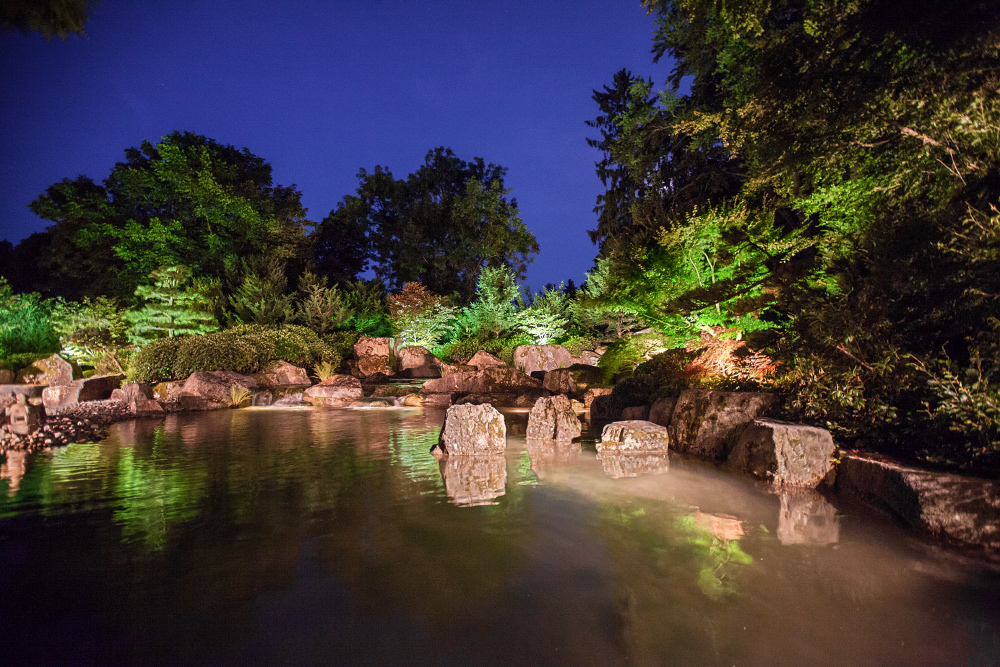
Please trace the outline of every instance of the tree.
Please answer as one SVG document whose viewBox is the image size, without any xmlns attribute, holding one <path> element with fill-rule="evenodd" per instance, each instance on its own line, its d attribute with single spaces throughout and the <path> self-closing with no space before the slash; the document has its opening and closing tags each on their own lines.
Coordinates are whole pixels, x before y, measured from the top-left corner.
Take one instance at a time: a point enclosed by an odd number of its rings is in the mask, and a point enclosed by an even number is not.
<svg viewBox="0 0 1000 667">
<path fill-rule="evenodd" d="M 89 0 L 0 0 L 0 29 L 7 33 L 17 30 L 24 34 L 39 32 L 49 39 L 56 35 L 65 40 L 69 33 L 83 34 L 85 22 L 88 18 L 88 10 L 94 3 Z"/>
<path fill-rule="evenodd" d="M 128 312 L 125 317 L 132 325 L 130 336 L 134 344 L 141 347 L 153 339 L 161 337 L 160 332 L 168 337 L 190 334 L 201 334 L 218 330 L 218 324 L 211 312 L 212 306 L 208 299 L 190 287 L 191 271 L 183 265 L 155 269 L 149 277 L 153 284 L 139 286 L 136 290 L 136 298 L 145 303 L 142 308 Z"/>
<path fill-rule="evenodd" d="M 307 253 L 306 220 L 297 189 L 272 184 L 271 165 L 245 148 L 240 150 L 196 134 L 173 132 L 154 145 L 145 140 L 139 148 L 126 149 L 126 161 L 116 164 L 101 186 L 84 176 L 53 185 L 30 206 L 41 218 L 55 222 L 48 232 L 48 244 L 38 264 L 53 274 L 53 289 L 67 289 L 69 283 L 84 295 L 112 294 L 128 299 L 145 276 L 162 264 L 185 264 L 196 276 L 221 278 L 226 265 L 237 264 L 245 256 L 265 254 L 286 263 L 304 263 Z"/>
<path fill-rule="evenodd" d="M 422 166 L 404 180 L 394 178 L 387 168 L 377 167 L 370 173 L 361 169 L 356 194 L 347 196 L 315 230 L 315 265 L 332 279 L 339 279 L 357 267 L 360 271 L 370 263 L 377 276 L 392 290 L 400 290 L 406 282 L 419 282 L 437 294 L 458 293 L 464 300 L 471 300 L 480 271 L 488 265 L 507 265 L 521 276 L 539 246 L 522 221 L 515 202 L 503 186 L 504 168 L 475 157 L 471 163 L 459 159 L 450 149 L 438 148 L 428 153 Z"/>
<path fill-rule="evenodd" d="M 128 346 L 128 325 L 124 312 L 114 300 L 106 297 L 98 297 L 94 299 L 85 299 L 80 302 L 67 302 L 60 300 L 55 304 L 51 318 L 53 327 L 60 336 L 61 354 L 76 362 L 95 367 L 103 365 L 113 372 L 126 373 L 124 359 L 119 358 L 121 349 Z"/>
</svg>

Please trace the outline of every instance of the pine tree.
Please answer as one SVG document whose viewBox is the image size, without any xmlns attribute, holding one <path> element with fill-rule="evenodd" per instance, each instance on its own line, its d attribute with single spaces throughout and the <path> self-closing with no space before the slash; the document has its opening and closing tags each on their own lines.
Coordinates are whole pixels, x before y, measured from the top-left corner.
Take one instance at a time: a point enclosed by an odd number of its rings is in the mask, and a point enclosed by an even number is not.
<svg viewBox="0 0 1000 667">
<path fill-rule="evenodd" d="M 129 311 L 126 316 L 132 327 L 128 338 L 140 348 L 155 338 L 162 337 L 161 331 L 168 337 L 190 334 L 202 334 L 217 330 L 217 323 L 212 313 L 212 305 L 206 297 L 190 287 L 191 272 L 185 265 L 158 268 L 150 274 L 153 285 L 140 285 L 135 292 L 136 297 L 146 304 L 141 309 Z"/>
</svg>

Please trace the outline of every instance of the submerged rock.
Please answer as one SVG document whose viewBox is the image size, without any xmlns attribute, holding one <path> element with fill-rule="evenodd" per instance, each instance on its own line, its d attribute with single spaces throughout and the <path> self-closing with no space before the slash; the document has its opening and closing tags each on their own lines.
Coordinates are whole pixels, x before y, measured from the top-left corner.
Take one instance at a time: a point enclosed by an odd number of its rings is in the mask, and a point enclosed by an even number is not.
<svg viewBox="0 0 1000 667">
<path fill-rule="evenodd" d="M 776 401 L 775 395 L 758 392 L 737 392 L 706 390 L 685 390 L 680 394 L 674 407 L 669 428 L 672 446 L 675 450 L 718 460 L 725 459 L 743 428 L 755 419 L 763 417 Z"/>
<path fill-rule="evenodd" d="M 481 405 L 456 405 L 448 409 L 442 436 L 442 440 L 449 455 L 478 455 L 504 453 L 506 446 L 506 427 L 503 415 L 490 404 Z"/>
<path fill-rule="evenodd" d="M 779 486 L 792 486 L 810 488 L 818 486 L 833 468 L 833 459 L 836 449 L 830 432 L 821 428 L 772 420 L 760 419 L 752 422 L 742 430 L 727 460 L 727 466 Z"/>
<path fill-rule="evenodd" d="M 535 403 L 530 413 L 526 433 L 527 439 L 560 440 L 572 440 L 581 436 L 582 429 L 581 424 L 568 398 L 562 395 L 539 398 Z"/>
<path fill-rule="evenodd" d="M 621 453 L 656 452 L 667 452 L 670 441 L 666 428 L 647 421 L 632 420 L 613 422 L 605 425 L 602 432 L 601 441 L 597 443 L 596 447 L 599 452 L 610 451 Z"/>
<path fill-rule="evenodd" d="M 360 380 L 350 375 L 335 375 L 321 383 L 310 387 L 303 392 L 302 400 L 315 406 L 338 407 L 343 407 L 363 398 L 363 390 Z"/>
</svg>

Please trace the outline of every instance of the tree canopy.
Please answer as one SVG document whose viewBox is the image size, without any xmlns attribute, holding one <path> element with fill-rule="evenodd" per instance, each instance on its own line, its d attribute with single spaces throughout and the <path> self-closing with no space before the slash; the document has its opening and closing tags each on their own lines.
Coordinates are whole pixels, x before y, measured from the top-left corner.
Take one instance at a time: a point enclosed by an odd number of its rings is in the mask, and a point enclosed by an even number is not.
<svg viewBox="0 0 1000 667">
<path fill-rule="evenodd" d="M 355 194 L 346 196 L 315 231 L 315 262 L 319 271 L 338 281 L 371 267 L 390 289 L 401 289 L 406 282 L 418 282 L 436 294 L 458 293 L 466 301 L 474 294 L 477 277 L 485 265 L 508 265 L 521 276 L 538 250 L 537 241 L 522 221 L 515 201 L 503 184 L 506 169 L 477 157 L 468 163 L 442 147 L 429 151 L 422 166 L 405 179 L 396 179 L 386 167 L 377 166 L 371 173 L 363 169 L 358 174 L 359 186 Z"/>
</svg>

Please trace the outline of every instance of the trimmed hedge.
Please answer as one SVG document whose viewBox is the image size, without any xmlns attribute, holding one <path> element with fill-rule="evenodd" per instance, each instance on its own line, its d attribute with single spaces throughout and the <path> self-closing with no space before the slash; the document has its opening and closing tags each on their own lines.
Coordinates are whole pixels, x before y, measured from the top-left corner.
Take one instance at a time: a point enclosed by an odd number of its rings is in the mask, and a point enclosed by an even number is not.
<svg viewBox="0 0 1000 667">
<path fill-rule="evenodd" d="M 339 365 L 341 355 L 308 328 L 295 325 L 266 326 L 262 325 L 241 325 L 228 330 L 201 335 L 160 339 L 152 342 L 137 354 L 130 365 L 130 380 L 153 383 L 166 380 L 185 378 L 197 371 L 225 370 L 248 374 L 264 371 L 273 361 L 282 360 L 305 368 L 324 361 Z"/>
</svg>

